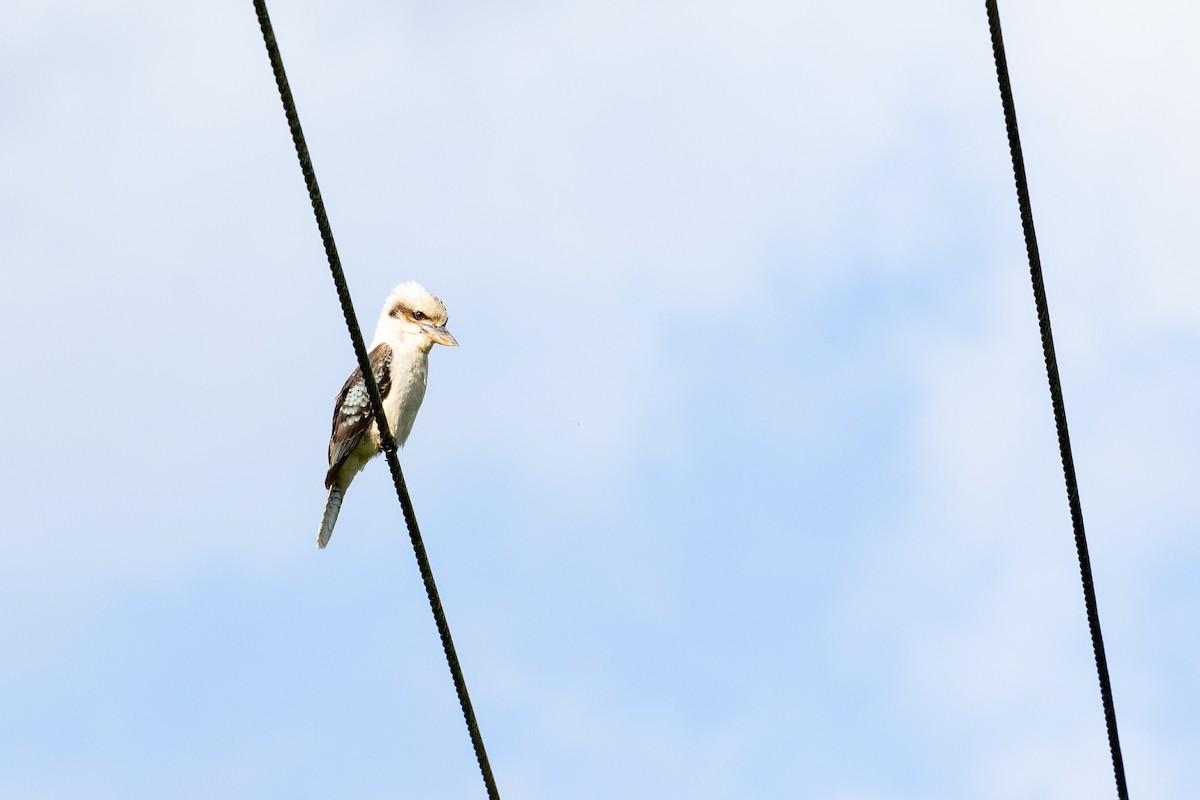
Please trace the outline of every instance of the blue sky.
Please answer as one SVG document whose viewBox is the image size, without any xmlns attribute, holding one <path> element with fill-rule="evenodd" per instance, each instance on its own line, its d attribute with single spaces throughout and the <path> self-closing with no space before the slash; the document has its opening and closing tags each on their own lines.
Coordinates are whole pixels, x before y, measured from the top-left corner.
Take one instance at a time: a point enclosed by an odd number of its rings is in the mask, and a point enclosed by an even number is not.
<svg viewBox="0 0 1200 800">
<path fill-rule="evenodd" d="M 269 6 L 360 317 L 368 329 L 393 284 L 416 278 L 445 300 L 460 348 L 433 352 L 429 393 L 402 459 L 502 795 L 509 798 L 1091 798 L 1114 792 L 982 3 L 386 3 L 293 1 Z M 356 480 L 328 551 L 315 548 L 332 399 L 354 362 L 250 3 L 15 2 L 0 27 L 0 212 L 3 216 L 0 351 L 9 381 L 0 409 L 9 423 L 0 594 L 0 795 L 7 797 L 479 797 L 483 791 L 383 462 Z M 1154 0 L 1140 5 L 1004 2 L 1002 13 L 1131 792 L 1185 799 L 1200 779 L 1199 545 L 1200 280 L 1196 277 L 1198 12 L 1190 4 Z"/>
</svg>

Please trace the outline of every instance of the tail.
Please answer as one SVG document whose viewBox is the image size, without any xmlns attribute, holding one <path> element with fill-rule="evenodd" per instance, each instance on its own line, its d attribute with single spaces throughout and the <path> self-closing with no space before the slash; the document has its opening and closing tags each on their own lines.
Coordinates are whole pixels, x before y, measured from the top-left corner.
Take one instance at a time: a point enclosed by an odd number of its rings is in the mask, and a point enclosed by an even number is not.
<svg viewBox="0 0 1200 800">
<path fill-rule="evenodd" d="M 319 548 L 324 549 L 328 543 L 333 531 L 343 500 L 343 489 L 336 482 L 330 486 L 325 507 L 320 526 L 317 542 Z"/>
</svg>

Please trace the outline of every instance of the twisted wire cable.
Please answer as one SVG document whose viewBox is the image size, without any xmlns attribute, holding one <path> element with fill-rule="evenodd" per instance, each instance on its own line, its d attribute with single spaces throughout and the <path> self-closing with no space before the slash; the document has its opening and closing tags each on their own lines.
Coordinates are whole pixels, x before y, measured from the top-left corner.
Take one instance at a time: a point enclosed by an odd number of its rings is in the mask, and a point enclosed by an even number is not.
<svg viewBox="0 0 1200 800">
<path fill-rule="evenodd" d="M 357 319 L 297 112 L 264 0 L 253 0 L 266 47 L 339 299 L 344 317 L 367 390 L 384 452 L 403 513 L 414 552 L 479 767 L 490 800 L 499 800 L 499 795 L 435 581 L 397 454 L 397 444 L 385 418 L 382 401 Z"/>
<path fill-rule="evenodd" d="M 1063 395 L 1053 341 L 1049 312 L 1031 207 L 1029 192 L 996 0 L 985 0 L 994 56 L 1017 192 L 1019 209 L 1029 265 L 1057 434 L 1081 576 L 1086 610 L 1098 676 L 1117 791 L 1120 800 L 1128 800 L 1128 792 L 1118 733 L 1114 702 L 1102 635 L 1078 487 L 1067 424 Z"/>
</svg>

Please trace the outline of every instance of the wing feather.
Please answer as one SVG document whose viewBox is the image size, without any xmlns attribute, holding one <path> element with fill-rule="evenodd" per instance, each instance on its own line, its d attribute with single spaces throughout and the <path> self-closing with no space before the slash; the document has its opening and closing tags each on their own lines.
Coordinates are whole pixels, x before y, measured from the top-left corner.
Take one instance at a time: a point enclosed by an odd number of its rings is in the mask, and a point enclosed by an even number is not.
<svg viewBox="0 0 1200 800">
<path fill-rule="evenodd" d="M 329 467 L 325 483 L 327 489 L 331 486 L 342 466 L 374 422 L 369 396 L 360 368 L 356 368 L 344 384 L 335 404 L 329 448 Z M 388 345 L 380 343 L 369 353 L 369 361 L 382 398 L 387 398 L 391 388 L 391 372 L 392 350 Z"/>
</svg>

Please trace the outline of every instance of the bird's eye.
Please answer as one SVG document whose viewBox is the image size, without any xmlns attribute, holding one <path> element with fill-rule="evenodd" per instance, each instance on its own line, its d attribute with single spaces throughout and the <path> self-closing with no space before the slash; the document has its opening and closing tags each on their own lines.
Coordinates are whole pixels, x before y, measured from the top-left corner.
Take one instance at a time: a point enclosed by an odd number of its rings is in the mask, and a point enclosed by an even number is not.
<svg viewBox="0 0 1200 800">
<path fill-rule="evenodd" d="M 426 319 L 427 315 L 423 311 L 419 310 L 414 310 L 412 313 L 413 319 L 418 321 Z"/>
</svg>

